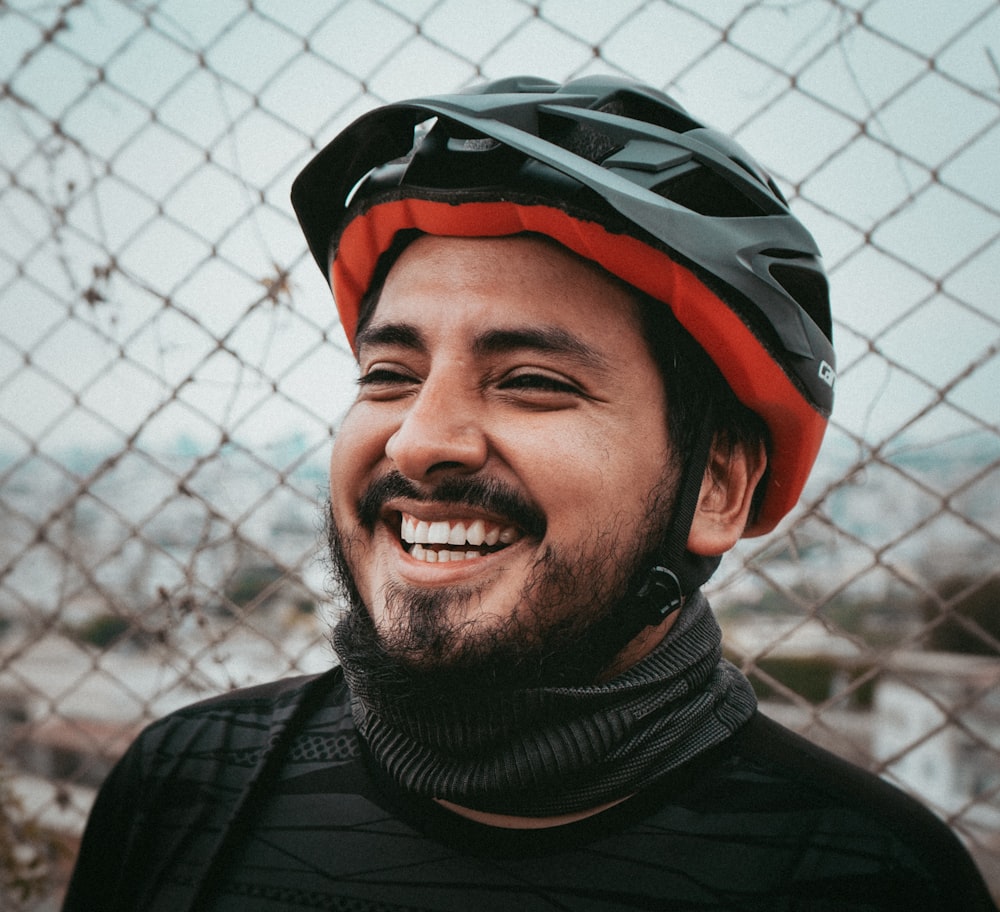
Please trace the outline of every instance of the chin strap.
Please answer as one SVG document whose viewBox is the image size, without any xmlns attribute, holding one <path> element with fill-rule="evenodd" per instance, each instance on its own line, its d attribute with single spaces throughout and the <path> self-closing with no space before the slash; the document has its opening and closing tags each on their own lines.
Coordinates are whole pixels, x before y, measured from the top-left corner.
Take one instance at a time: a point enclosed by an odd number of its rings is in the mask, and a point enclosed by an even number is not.
<svg viewBox="0 0 1000 912">
<path fill-rule="evenodd" d="M 678 488 L 673 518 L 667 534 L 660 562 L 653 566 L 634 597 L 633 626 L 637 632 L 646 626 L 657 625 L 681 607 L 685 598 L 702 586 L 713 575 L 721 560 L 721 556 L 699 556 L 687 550 L 687 542 L 700 495 L 703 479 L 708 465 L 714 437 L 713 422 L 709 413 L 703 417 L 690 457 L 686 462 Z"/>
</svg>

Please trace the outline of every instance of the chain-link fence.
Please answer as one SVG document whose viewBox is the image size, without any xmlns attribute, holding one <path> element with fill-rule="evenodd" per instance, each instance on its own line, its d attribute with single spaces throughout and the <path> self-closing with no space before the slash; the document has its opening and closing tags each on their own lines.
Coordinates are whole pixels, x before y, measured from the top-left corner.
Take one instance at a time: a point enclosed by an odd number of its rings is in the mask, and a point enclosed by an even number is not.
<svg viewBox="0 0 1000 912">
<path fill-rule="evenodd" d="M 991 882 L 1000 888 L 1000 507 L 1000 425 L 995 393 L 1000 385 L 1000 4 L 995 0 L 470 0 L 66 0 L 0 0 L 0 898 L 7 906 L 52 904 L 97 783 L 140 725 L 174 706 L 223 689 L 330 664 L 319 540 L 326 451 L 351 391 L 352 369 L 321 277 L 308 259 L 287 202 L 290 180 L 311 154 L 354 117 L 380 102 L 526 71 L 559 80 L 600 70 L 631 75 L 668 90 L 693 112 L 743 141 L 772 171 L 824 251 L 832 278 L 841 376 L 834 424 L 802 507 L 769 540 L 753 540 L 725 562 L 713 593 L 731 655 L 745 667 L 772 715 L 920 795 L 966 839 Z"/>
</svg>

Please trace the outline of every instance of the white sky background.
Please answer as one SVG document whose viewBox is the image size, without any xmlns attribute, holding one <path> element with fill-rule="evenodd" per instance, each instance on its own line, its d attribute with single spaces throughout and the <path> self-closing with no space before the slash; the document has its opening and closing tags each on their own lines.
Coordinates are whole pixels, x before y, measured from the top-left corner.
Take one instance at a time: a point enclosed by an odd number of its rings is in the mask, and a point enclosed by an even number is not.
<svg viewBox="0 0 1000 912">
<path fill-rule="evenodd" d="M 998 424 L 1000 330 L 1000 4 L 995 0 L 801 0 L 790 2 L 552 0 L 535 9 L 523 0 L 343 0 L 254 0 L 251 16 L 244 0 L 166 0 L 158 3 L 82 0 L 47 44 L 41 34 L 60 20 L 57 3 L 10 0 L 0 6 L 0 77 L 10 90 L 0 101 L 0 270 L 0 450 L 22 455 L 34 442 L 46 453 L 72 446 L 117 448 L 133 433 L 146 446 L 173 446 L 180 435 L 214 446 L 222 428 L 241 443 L 265 443 L 290 434 L 325 437 L 353 394 L 353 369 L 336 329 L 328 290 L 306 251 L 287 200 L 291 180 L 307 159 L 358 114 L 381 101 L 453 89 L 478 78 L 530 73 L 559 80 L 594 71 L 624 72 L 667 89 L 696 116 L 736 136 L 773 172 L 820 243 L 832 275 L 840 381 L 835 417 L 839 426 L 876 444 L 905 428 L 907 441 L 929 441 Z M 279 266 L 290 269 L 289 293 L 261 301 Z M 936 404 L 939 388 L 952 384 L 945 404 Z M 788 72 L 795 73 L 800 92 L 789 92 Z"/>
</svg>

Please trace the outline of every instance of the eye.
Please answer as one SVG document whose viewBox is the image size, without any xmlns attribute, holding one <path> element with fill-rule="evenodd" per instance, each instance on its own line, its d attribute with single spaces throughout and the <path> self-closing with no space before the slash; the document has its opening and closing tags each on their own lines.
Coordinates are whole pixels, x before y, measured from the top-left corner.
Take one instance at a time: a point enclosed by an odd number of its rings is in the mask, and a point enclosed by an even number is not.
<svg viewBox="0 0 1000 912">
<path fill-rule="evenodd" d="M 542 395 L 559 395 L 579 397 L 585 395 L 578 385 L 564 376 L 536 369 L 530 369 L 526 368 L 511 372 L 498 382 L 498 388 L 502 390 Z"/>
<path fill-rule="evenodd" d="M 365 370 L 363 374 L 358 378 L 357 383 L 362 393 L 372 397 L 390 396 L 401 391 L 406 390 L 419 383 L 413 375 L 404 369 L 390 365 L 373 365 Z"/>
<path fill-rule="evenodd" d="M 357 381 L 360 386 L 367 386 L 376 385 L 384 383 L 407 382 L 412 382 L 412 378 L 398 370 L 382 367 L 376 367 L 369 370 L 363 375 Z"/>
</svg>

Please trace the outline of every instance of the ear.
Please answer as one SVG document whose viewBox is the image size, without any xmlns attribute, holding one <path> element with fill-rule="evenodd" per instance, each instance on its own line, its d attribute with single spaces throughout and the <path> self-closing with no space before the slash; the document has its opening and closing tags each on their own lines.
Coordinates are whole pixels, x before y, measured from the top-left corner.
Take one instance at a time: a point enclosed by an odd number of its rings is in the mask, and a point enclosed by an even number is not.
<svg viewBox="0 0 1000 912">
<path fill-rule="evenodd" d="M 745 445 L 721 446 L 717 440 L 713 446 L 703 479 L 698 502 L 689 534 L 687 546 L 692 553 L 703 556 L 721 555 L 731 549 L 741 537 L 747 523 L 755 490 L 766 468 L 767 457 L 763 444 L 750 450 Z"/>
</svg>

